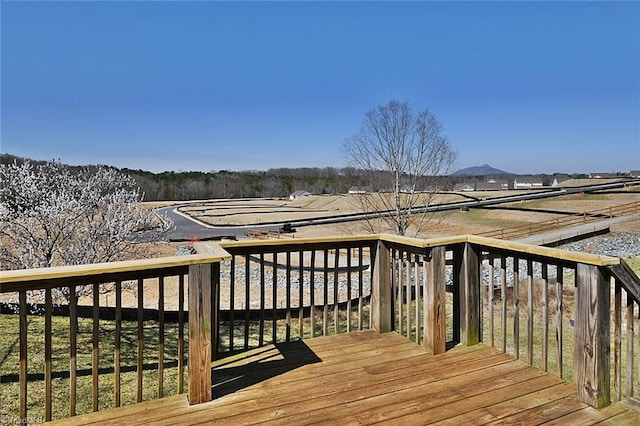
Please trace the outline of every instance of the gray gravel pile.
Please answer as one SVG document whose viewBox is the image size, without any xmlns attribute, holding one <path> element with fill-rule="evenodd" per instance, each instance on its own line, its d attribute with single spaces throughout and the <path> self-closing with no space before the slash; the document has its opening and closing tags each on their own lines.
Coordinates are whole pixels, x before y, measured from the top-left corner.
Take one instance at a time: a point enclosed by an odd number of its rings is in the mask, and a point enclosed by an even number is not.
<svg viewBox="0 0 640 426">
<path fill-rule="evenodd" d="M 564 250 L 584 252 L 594 254 L 625 258 L 628 257 L 636 257 L 640 256 L 640 235 L 628 233 L 618 233 L 610 235 L 597 237 L 575 242 L 559 247 Z"/>
<path fill-rule="evenodd" d="M 605 236 L 597 237 L 568 244 L 558 247 L 563 250 L 584 252 L 593 254 L 627 258 L 640 256 L 640 235 L 625 233 L 618 233 Z M 508 258 L 506 264 L 506 279 L 508 288 L 512 286 L 514 277 L 513 258 Z M 495 263 L 493 284 L 495 288 L 500 288 L 502 276 L 499 259 Z M 245 265 L 237 265 L 235 272 L 236 283 L 245 283 Z M 316 290 L 322 292 L 324 288 L 324 275 L 316 272 L 313 285 Z M 338 291 L 347 292 L 347 275 L 341 272 L 338 277 Z M 250 268 L 249 283 L 260 283 L 260 273 L 259 268 Z M 519 273 L 521 281 L 527 277 L 527 260 L 519 260 Z M 363 294 L 369 294 L 371 290 L 371 285 L 368 271 L 363 276 Z M 532 262 L 532 276 L 537 277 L 542 277 L 542 264 L 538 262 Z M 284 271 L 279 271 L 276 282 L 277 288 L 286 288 L 286 279 Z M 230 276 L 230 263 L 224 262 L 221 270 L 222 280 L 228 280 Z M 486 262 L 481 271 L 483 285 L 489 285 L 489 269 Z M 294 273 L 291 277 L 291 292 L 297 292 L 299 285 L 299 277 Z M 555 265 L 548 265 L 548 277 L 551 283 L 555 280 L 557 272 Z M 358 280 L 358 272 L 353 272 L 352 277 L 352 294 L 357 294 Z M 447 268 L 445 273 L 447 286 L 453 285 L 453 276 L 451 268 Z M 265 278 L 265 286 L 270 289 L 273 285 L 272 273 L 266 273 Z M 311 284 L 309 274 L 303 274 L 303 288 L 309 288 Z M 329 288 L 333 290 L 334 276 L 330 272 L 329 277 Z M 182 254 L 191 254 L 189 246 L 181 246 Z M 252 304 L 258 302 L 252 300 Z"/>
<path fill-rule="evenodd" d="M 246 279 L 246 270 L 244 265 L 236 265 L 234 275 L 235 283 L 244 283 Z M 324 288 L 324 274 L 321 272 L 316 272 L 314 279 L 314 286 L 316 290 L 322 291 Z M 249 268 L 249 283 L 259 283 L 261 278 L 259 268 Z M 338 275 L 338 291 L 347 291 L 348 287 L 347 276 L 344 272 Z M 292 272 L 290 280 L 290 287 L 292 291 L 299 289 L 300 280 L 296 272 Z M 223 262 L 221 270 L 221 278 L 227 281 L 230 277 L 230 262 Z M 287 281 L 284 271 L 279 271 L 277 278 L 276 285 L 280 288 L 286 288 Z M 363 293 L 367 295 L 370 291 L 370 281 L 368 272 L 363 273 Z M 352 293 L 356 293 L 358 286 L 358 272 L 353 272 L 351 278 L 351 287 Z M 271 271 L 265 274 L 264 280 L 266 289 L 273 287 L 273 277 Z M 310 277 L 306 272 L 303 276 L 303 288 L 309 288 L 310 284 Z M 328 282 L 329 288 L 333 290 L 334 282 L 334 274 L 329 272 Z"/>
</svg>

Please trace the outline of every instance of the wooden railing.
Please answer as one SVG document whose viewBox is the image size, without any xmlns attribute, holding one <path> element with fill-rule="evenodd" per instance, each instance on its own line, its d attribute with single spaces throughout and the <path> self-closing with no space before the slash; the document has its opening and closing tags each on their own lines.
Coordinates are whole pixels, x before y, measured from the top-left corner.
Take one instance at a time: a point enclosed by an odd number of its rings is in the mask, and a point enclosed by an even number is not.
<svg viewBox="0 0 640 426">
<path fill-rule="evenodd" d="M 210 337 L 197 331 L 210 327 L 203 327 L 201 312 L 197 310 L 210 287 L 212 266 L 230 257 L 224 253 L 210 256 L 195 255 L 102 264 L 10 271 L 0 273 L 0 293 L 4 302 L 1 316 L 5 344 L 0 349 L 0 394 L 1 418 L 9 423 L 39 422 L 161 397 L 185 391 L 185 344 L 189 343 L 189 397 L 194 400 L 201 399 L 197 377 L 194 373 L 195 355 L 203 348 L 210 347 Z M 185 310 L 185 280 L 188 286 L 189 337 L 184 333 L 187 317 Z M 165 310 L 167 300 L 172 300 L 173 313 Z M 7 344 L 14 335 L 15 345 Z"/>
<path fill-rule="evenodd" d="M 570 252 L 474 236 L 463 236 L 437 240 L 382 239 L 390 254 L 387 260 L 389 266 L 378 265 L 378 271 L 390 270 L 380 280 L 386 287 L 374 286 L 374 301 L 378 290 L 383 300 L 385 292 L 392 294 L 393 301 L 384 307 L 390 320 L 374 324 L 374 328 L 384 331 L 394 330 L 424 345 L 429 352 L 438 353 L 444 351 L 447 345 L 460 343 L 467 345 L 483 342 L 539 368 L 576 383 L 580 400 L 598 408 L 638 393 L 633 384 L 640 380 L 636 360 L 640 342 L 634 335 L 634 320 L 640 300 L 640 280 L 622 259 Z M 451 290 L 451 295 L 445 294 L 445 289 Z"/>
<path fill-rule="evenodd" d="M 371 293 L 372 256 L 375 252 L 376 236 L 352 238 L 301 240 L 226 242 L 221 245 L 231 256 L 231 261 L 223 263 L 217 297 L 219 308 L 214 347 L 218 352 L 244 350 L 265 344 L 366 329 L 370 326 L 369 301 Z"/>
<path fill-rule="evenodd" d="M 636 358 L 639 351 L 634 322 L 640 299 L 640 279 L 622 260 L 472 236 L 420 240 L 386 235 L 286 240 L 222 242 L 216 255 L 199 255 L 97 265 L 1 272 L 0 292 L 5 299 L 16 294 L 15 313 L 2 311 L 3 326 L 14 327 L 18 349 L 0 348 L 1 415 L 15 415 L 16 422 L 34 418 L 47 420 L 184 392 L 187 374 L 189 403 L 194 404 L 212 399 L 211 364 L 217 358 L 267 344 L 371 328 L 382 332 L 394 330 L 438 355 L 452 345 L 485 343 L 576 384 L 579 399 L 597 407 L 638 393 L 633 384 L 638 380 Z M 38 291 L 43 293 L 42 305 L 31 305 Z M 44 408 L 36 408 L 34 401 L 44 399 Z M 57 298 L 61 291 L 68 302 Z M 136 389 L 131 395 L 122 389 Z"/>
<path fill-rule="evenodd" d="M 528 223 L 507 228 L 483 232 L 477 235 L 493 238 L 512 240 L 560 229 L 575 226 L 591 223 L 614 217 L 640 213 L 640 201 L 635 201 L 630 203 L 615 205 L 596 210 L 576 213 L 564 213 L 566 216 L 541 221 Z"/>
</svg>

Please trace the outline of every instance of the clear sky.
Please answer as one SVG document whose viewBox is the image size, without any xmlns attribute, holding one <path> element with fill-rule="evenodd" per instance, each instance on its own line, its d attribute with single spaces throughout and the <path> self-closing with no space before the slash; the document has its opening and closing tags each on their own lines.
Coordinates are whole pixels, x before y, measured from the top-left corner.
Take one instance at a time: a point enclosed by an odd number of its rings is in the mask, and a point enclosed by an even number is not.
<svg viewBox="0 0 640 426">
<path fill-rule="evenodd" d="M 640 2 L 55 2 L 1 1 L 1 152 L 43 160 L 57 158 L 68 164 L 103 164 L 147 170 L 264 170 L 274 167 L 340 167 L 346 165 L 341 143 L 359 129 L 365 112 L 392 99 L 409 101 L 417 111 L 427 108 L 440 119 L 452 144 L 459 154 L 456 169 L 485 163 L 513 173 L 608 172 L 640 169 Z"/>
</svg>

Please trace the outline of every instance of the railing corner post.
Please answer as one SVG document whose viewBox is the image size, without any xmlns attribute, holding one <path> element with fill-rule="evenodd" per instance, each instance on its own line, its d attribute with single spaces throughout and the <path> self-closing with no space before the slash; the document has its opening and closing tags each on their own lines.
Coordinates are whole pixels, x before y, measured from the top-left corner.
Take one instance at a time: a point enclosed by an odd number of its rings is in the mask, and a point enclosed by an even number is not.
<svg viewBox="0 0 640 426">
<path fill-rule="evenodd" d="M 579 400 L 596 408 L 602 408 L 610 404 L 610 289 L 609 282 L 602 269 L 596 266 L 578 263 L 576 273 L 576 294 L 574 356 L 574 368 Z"/>
<path fill-rule="evenodd" d="M 375 250 L 374 262 L 372 272 L 372 289 L 371 304 L 372 328 L 379 332 L 387 332 L 393 330 L 393 305 L 391 275 L 391 266 L 390 251 L 383 241 L 378 240 Z"/>
<path fill-rule="evenodd" d="M 446 280 L 445 275 L 446 261 L 445 257 L 446 253 L 446 246 L 439 246 L 431 249 L 430 254 L 426 266 L 427 275 L 426 280 L 427 289 L 425 292 L 426 304 L 425 308 L 426 312 L 424 345 L 427 352 L 435 355 L 436 354 L 444 353 L 446 349 L 446 316 L 445 312 L 446 298 Z"/>
<path fill-rule="evenodd" d="M 460 343 L 466 346 L 474 345 L 480 342 L 481 338 L 480 291 L 480 259 L 479 254 L 473 245 L 469 243 L 465 243 L 454 250 L 454 286 L 458 296 L 457 301 L 458 309 L 453 313 L 459 315 L 458 321 L 454 321 L 454 328 L 459 323 L 459 331 Z"/>
<path fill-rule="evenodd" d="M 189 345 L 188 362 L 188 393 L 190 405 L 211 401 L 212 397 L 211 363 L 212 349 L 211 294 L 212 290 L 212 264 L 207 264 L 189 265 L 188 294 Z"/>
</svg>

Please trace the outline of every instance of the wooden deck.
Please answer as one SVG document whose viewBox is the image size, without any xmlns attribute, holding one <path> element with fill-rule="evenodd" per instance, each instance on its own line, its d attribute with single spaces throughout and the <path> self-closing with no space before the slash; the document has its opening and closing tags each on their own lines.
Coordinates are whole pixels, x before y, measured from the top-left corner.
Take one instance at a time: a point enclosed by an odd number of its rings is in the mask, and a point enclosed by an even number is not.
<svg viewBox="0 0 640 426">
<path fill-rule="evenodd" d="M 189 407 L 185 394 L 68 419 L 60 422 L 66 424 L 124 424 L 129 425 L 160 424 L 173 425 L 218 424 L 359 424 L 387 423 L 407 425 L 416 424 L 563 424 L 640 424 L 639 402 L 634 400 L 614 404 L 602 410 L 596 410 L 577 401 L 575 386 L 483 345 L 455 348 L 442 355 L 428 356 L 419 346 L 394 333 L 359 332 L 265 347 L 215 362 L 214 373 L 214 401 Z"/>
</svg>

